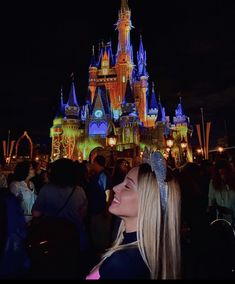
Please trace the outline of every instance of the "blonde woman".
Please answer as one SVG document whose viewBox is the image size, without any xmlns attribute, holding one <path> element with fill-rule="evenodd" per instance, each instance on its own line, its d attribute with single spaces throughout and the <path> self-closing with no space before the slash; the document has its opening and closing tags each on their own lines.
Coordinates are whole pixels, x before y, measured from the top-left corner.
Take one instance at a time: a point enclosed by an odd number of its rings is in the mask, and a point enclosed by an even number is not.
<svg viewBox="0 0 235 284">
<path fill-rule="evenodd" d="M 167 174 L 166 165 L 164 159 L 159 152 L 155 152 L 151 157 L 151 166 L 148 164 L 143 164 L 131 170 L 122 183 L 114 187 L 115 195 L 109 211 L 122 219 L 117 237 L 113 245 L 103 256 L 101 261 L 91 272 L 87 277 L 86 280 L 105 279 L 176 279 L 180 278 L 180 208 L 180 190 L 178 184 L 171 174 Z"/>
</svg>

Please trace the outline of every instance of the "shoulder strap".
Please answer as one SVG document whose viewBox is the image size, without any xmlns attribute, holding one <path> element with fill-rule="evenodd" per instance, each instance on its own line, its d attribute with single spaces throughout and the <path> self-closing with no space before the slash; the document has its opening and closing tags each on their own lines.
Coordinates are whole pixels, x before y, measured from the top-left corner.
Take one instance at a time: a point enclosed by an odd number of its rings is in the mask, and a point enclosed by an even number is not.
<svg viewBox="0 0 235 284">
<path fill-rule="evenodd" d="M 66 200 L 63 206 L 56 212 L 55 216 L 57 216 L 61 213 L 68 203 L 72 196 L 76 188 L 76 186 L 74 186 L 74 187 L 70 194 Z"/>
</svg>

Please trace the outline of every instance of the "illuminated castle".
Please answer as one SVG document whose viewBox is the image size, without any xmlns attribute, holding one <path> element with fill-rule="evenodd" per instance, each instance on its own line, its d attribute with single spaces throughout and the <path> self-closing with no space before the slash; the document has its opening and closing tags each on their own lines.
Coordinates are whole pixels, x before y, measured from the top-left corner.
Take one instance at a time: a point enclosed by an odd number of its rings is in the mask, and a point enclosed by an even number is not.
<svg viewBox="0 0 235 284">
<path fill-rule="evenodd" d="M 142 37 L 141 37 L 136 59 L 134 55 L 130 35 L 132 29 L 131 14 L 127 0 L 121 0 L 121 6 L 118 17 L 117 28 L 119 37 L 116 54 L 114 57 L 112 46 L 110 42 L 100 48 L 98 57 L 96 59 L 94 48 L 92 54 L 91 63 L 89 69 L 89 95 L 84 106 L 79 106 L 76 95 L 74 81 L 72 83 L 68 101 L 65 105 L 63 98 L 63 93 L 61 90 L 61 103 L 51 128 L 52 148 L 51 161 L 55 160 L 62 157 L 67 157 L 75 160 L 88 159 L 90 152 L 97 147 L 107 148 L 106 137 L 113 131 L 118 136 L 116 150 L 121 152 L 130 149 L 134 150 L 133 155 L 139 154 L 145 147 L 163 150 L 165 149 L 165 143 L 164 136 L 173 133 L 176 143 L 179 143 L 184 137 L 187 142 L 190 131 L 188 128 L 189 120 L 183 113 L 181 101 L 177 108 L 173 124 L 170 123 L 170 119 L 166 116 L 165 109 L 157 98 L 155 91 L 154 84 L 149 87 L 149 76 L 147 70 L 147 58 L 143 43 Z M 175 146 L 175 157 L 180 154 Z M 187 155 L 191 159 L 190 148 Z"/>
</svg>

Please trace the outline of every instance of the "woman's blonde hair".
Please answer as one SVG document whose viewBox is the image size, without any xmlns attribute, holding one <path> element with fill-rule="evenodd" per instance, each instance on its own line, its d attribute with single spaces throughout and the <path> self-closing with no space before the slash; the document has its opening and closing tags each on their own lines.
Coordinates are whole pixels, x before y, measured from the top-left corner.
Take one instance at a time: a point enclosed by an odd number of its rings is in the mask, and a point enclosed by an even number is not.
<svg viewBox="0 0 235 284">
<path fill-rule="evenodd" d="M 138 247 L 143 259 L 150 271 L 151 279 L 178 279 L 180 276 L 181 252 L 180 243 L 180 190 L 178 184 L 172 175 L 166 185 L 168 188 L 168 199 L 166 211 L 162 213 L 159 187 L 157 179 L 149 164 L 143 164 L 139 166 L 138 181 L 138 201 L 137 236 L 137 241 L 133 243 L 125 245 L 122 245 L 123 237 L 123 233 L 125 229 L 123 221 L 121 222 L 118 233 L 113 245 L 103 256 L 101 261 L 94 269 L 100 266 L 104 260 L 115 252 L 121 250 L 134 247 Z"/>
</svg>

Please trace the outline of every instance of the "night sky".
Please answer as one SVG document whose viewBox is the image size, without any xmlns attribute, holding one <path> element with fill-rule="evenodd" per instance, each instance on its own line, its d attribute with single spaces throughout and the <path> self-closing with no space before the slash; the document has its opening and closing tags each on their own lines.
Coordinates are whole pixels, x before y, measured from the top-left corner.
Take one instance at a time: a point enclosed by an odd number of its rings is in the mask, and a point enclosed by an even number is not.
<svg viewBox="0 0 235 284">
<path fill-rule="evenodd" d="M 14 3 L 9 1 L 0 8 L 0 91 L 1 95 L 0 112 L 0 139 L 5 138 L 9 128 L 12 136 L 18 138 L 26 129 L 35 139 L 42 136 L 47 137 L 60 99 L 60 89 L 62 85 L 66 101 L 71 82 L 70 73 L 74 72 L 78 98 L 80 102 L 87 92 L 88 80 L 88 68 L 93 44 L 98 50 L 98 42 L 102 40 L 106 42 L 112 40 L 113 47 L 115 54 L 118 34 L 114 25 L 117 21 L 120 4 L 119 0 L 82 1 L 63 1 L 64 3 L 36 1 L 27 2 L 19 1 Z M 185 113 L 190 116 L 192 125 L 200 122 L 200 107 L 204 108 L 205 120 L 212 120 L 211 145 L 215 145 L 217 137 L 225 135 L 226 129 L 230 135 L 231 143 L 235 143 L 234 111 L 235 107 L 235 1 L 171 1 L 129 0 L 129 5 L 132 11 L 132 23 L 135 28 L 130 35 L 136 53 L 141 33 L 147 53 L 148 71 L 150 75 L 150 80 L 156 83 L 157 92 L 161 94 L 162 102 L 166 109 L 167 114 L 172 117 L 180 96 L 182 96 Z M 196 138 L 196 129 L 194 134 Z"/>
</svg>

